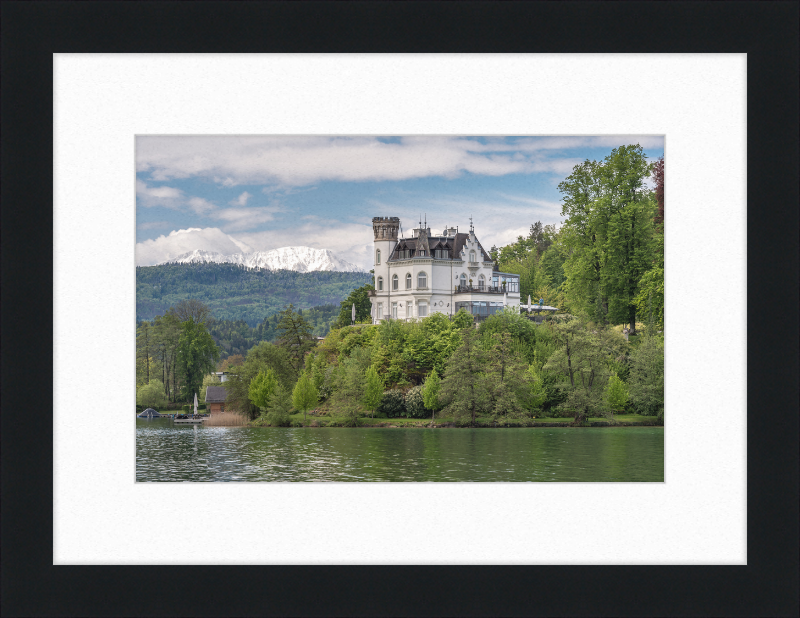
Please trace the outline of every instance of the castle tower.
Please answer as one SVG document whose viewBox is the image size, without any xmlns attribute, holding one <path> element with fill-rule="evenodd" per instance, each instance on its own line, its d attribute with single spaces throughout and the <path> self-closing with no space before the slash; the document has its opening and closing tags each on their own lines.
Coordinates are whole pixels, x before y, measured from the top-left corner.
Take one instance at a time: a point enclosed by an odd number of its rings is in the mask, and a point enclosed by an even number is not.
<svg viewBox="0 0 800 618">
<path fill-rule="evenodd" d="M 377 302 L 381 305 L 381 319 L 389 310 L 390 285 L 388 261 L 397 243 L 400 224 L 400 217 L 373 217 L 372 221 L 374 237 L 374 244 L 373 257 L 376 295 L 373 299 L 373 309 L 377 310 Z"/>
<path fill-rule="evenodd" d="M 373 217 L 372 221 L 374 236 L 374 251 L 373 260 L 375 267 L 375 274 L 378 275 L 379 269 L 385 271 L 387 262 L 397 242 L 400 223 L 399 217 Z"/>
</svg>

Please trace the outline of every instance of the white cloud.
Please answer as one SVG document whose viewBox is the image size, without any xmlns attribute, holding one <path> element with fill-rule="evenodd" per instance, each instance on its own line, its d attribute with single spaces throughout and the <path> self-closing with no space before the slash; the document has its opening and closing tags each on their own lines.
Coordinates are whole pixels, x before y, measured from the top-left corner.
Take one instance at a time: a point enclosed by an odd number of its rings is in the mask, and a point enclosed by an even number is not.
<svg viewBox="0 0 800 618">
<path fill-rule="evenodd" d="M 249 192 L 245 191 L 236 198 L 236 199 L 231 201 L 229 205 L 240 206 L 246 206 L 247 202 L 252 196 Z"/>
<path fill-rule="evenodd" d="M 225 254 L 248 252 L 252 250 L 248 245 L 224 233 L 217 228 L 189 228 L 173 231 L 167 235 L 137 243 L 135 249 L 136 264 L 140 266 L 153 265 L 173 258 L 196 249 L 219 252 Z"/>
<path fill-rule="evenodd" d="M 204 198 L 196 197 L 191 197 L 186 203 L 197 215 L 207 215 L 216 209 L 215 205 Z"/>
<path fill-rule="evenodd" d="M 139 204 L 145 207 L 152 207 L 161 206 L 171 208 L 178 208 L 182 205 L 184 197 L 183 192 L 179 189 L 166 186 L 154 187 L 150 187 L 143 181 L 137 179 L 136 184 L 136 193 Z"/>
<path fill-rule="evenodd" d="M 616 146 L 634 141 L 653 147 L 663 147 L 663 137 L 635 136 L 531 138 L 507 143 L 490 139 L 486 143 L 458 137 L 406 137 L 397 142 L 388 143 L 373 137 L 282 137 L 244 136 L 234 138 L 197 136 L 155 137 L 137 138 L 137 172 L 149 172 L 154 181 L 193 177 L 210 178 L 224 186 L 247 184 L 269 184 L 283 188 L 308 185 L 322 181 L 366 181 L 399 180 L 436 176 L 452 178 L 466 172 L 482 175 L 497 176 L 516 173 L 551 172 L 562 174 L 571 170 L 580 159 L 562 154 L 565 149 L 590 146 Z M 562 151 L 558 157 L 552 157 L 548 151 Z"/>
<path fill-rule="evenodd" d="M 275 211 L 276 212 L 280 209 L 276 207 L 253 207 L 249 208 L 230 208 L 217 211 L 211 214 L 211 218 L 225 222 L 222 229 L 227 232 L 232 231 L 243 231 L 273 220 Z"/>
</svg>

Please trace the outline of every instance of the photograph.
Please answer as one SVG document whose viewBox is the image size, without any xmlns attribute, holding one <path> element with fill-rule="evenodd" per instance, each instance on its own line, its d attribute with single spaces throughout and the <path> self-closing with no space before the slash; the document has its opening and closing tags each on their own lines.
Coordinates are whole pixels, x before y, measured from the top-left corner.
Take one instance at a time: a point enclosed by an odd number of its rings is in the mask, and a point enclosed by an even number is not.
<svg viewBox="0 0 800 618">
<path fill-rule="evenodd" d="M 135 142 L 136 397 L 135 401 L 136 482 L 370 481 L 387 482 L 664 482 L 665 139 L 663 135 L 378 136 L 362 135 L 136 135 Z"/>
</svg>

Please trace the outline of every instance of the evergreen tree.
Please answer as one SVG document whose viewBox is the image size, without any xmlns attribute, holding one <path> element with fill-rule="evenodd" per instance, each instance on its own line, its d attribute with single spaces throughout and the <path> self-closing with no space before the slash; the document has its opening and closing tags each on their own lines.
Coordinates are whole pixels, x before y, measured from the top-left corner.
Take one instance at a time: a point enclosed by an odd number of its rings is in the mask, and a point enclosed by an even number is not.
<svg viewBox="0 0 800 618">
<path fill-rule="evenodd" d="M 312 335 L 311 328 L 304 319 L 301 312 L 295 312 L 292 303 L 281 314 L 277 329 L 279 336 L 277 344 L 286 351 L 289 357 L 291 366 L 298 377 L 305 363 L 305 354 L 315 347 L 316 341 Z"/>
<path fill-rule="evenodd" d="M 474 425 L 477 415 L 491 409 L 491 404 L 484 374 L 484 369 L 487 362 L 487 352 L 480 347 L 479 334 L 474 329 L 465 329 L 462 334 L 462 343 L 450 359 L 446 367 L 440 390 L 440 399 L 445 405 L 444 411 L 458 421 L 469 419 L 470 424 Z"/>
<path fill-rule="evenodd" d="M 502 418 L 511 419 L 523 416 L 524 410 L 520 402 L 520 396 L 525 385 L 524 373 L 526 368 L 522 358 L 513 350 L 511 334 L 507 332 L 492 334 L 491 341 L 491 347 L 488 354 L 488 361 L 484 378 L 489 390 L 492 413 L 495 419 Z"/>
<path fill-rule="evenodd" d="M 356 322 L 371 322 L 371 316 L 372 306 L 368 292 L 375 289 L 372 284 L 367 284 L 352 291 L 340 304 L 340 308 L 338 317 L 335 323 L 336 327 L 341 328 L 352 324 L 352 307 L 355 303 L 356 311 Z"/>
</svg>

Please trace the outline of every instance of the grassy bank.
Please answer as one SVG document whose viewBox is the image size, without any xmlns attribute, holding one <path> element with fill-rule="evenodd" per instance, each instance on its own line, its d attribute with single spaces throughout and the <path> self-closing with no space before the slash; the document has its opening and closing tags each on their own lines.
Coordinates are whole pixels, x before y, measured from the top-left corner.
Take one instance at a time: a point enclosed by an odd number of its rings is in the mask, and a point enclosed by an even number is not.
<svg viewBox="0 0 800 618">
<path fill-rule="evenodd" d="M 372 418 L 368 416 L 361 416 L 359 420 L 359 427 L 422 428 L 431 426 L 431 418 Z M 615 415 L 613 424 L 603 417 L 593 417 L 587 420 L 587 426 L 647 426 L 655 424 L 655 417 L 635 414 Z M 341 419 L 334 415 L 312 416 L 307 414 L 305 420 L 302 413 L 297 413 L 290 416 L 290 422 L 292 427 L 337 427 L 342 426 Z M 523 421 L 511 426 L 531 426 L 535 427 L 560 426 L 568 427 L 573 419 L 569 418 L 558 418 L 541 417 L 531 420 Z M 476 417 L 476 427 L 505 427 L 501 424 L 495 424 L 491 417 Z M 453 417 L 440 417 L 436 416 L 433 427 L 454 427 Z M 252 423 L 253 426 L 269 426 L 262 421 L 257 420 Z"/>
</svg>

